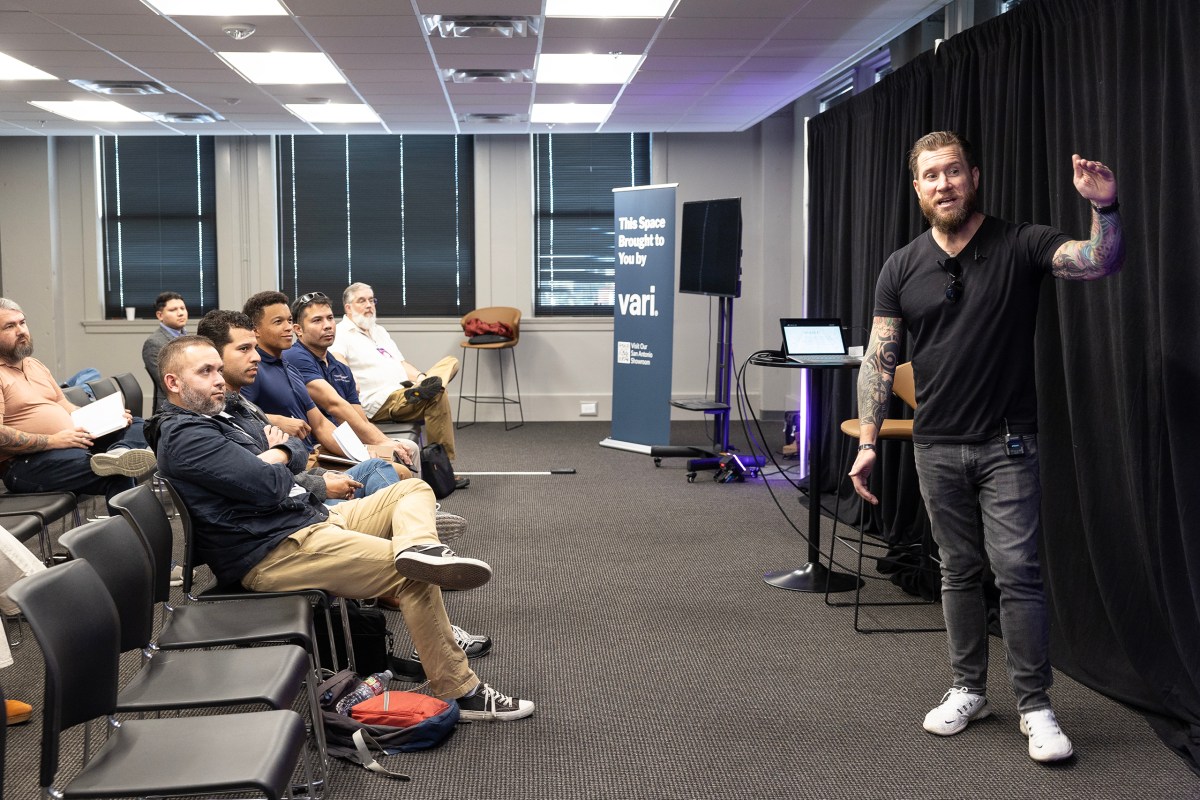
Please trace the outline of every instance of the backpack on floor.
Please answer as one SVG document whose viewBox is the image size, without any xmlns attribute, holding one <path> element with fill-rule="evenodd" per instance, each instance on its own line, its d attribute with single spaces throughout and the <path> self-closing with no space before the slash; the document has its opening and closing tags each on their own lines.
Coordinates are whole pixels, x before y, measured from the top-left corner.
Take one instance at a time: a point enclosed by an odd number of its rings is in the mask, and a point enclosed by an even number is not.
<svg viewBox="0 0 1200 800">
<path fill-rule="evenodd" d="M 390 670 L 399 680 L 424 681 L 426 677 L 420 662 L 394 655 L 394 636 L 388 628 L 384 612 L 376 606 L 365 607 L 355 600 L 342 598 L 339 602 L 346 603 L 356 670 L 365 675 Z M 324 609 L 314 609 L 314 620 L 319 657 L 323 665 L 331 665 L 335 671 L 340 664 L 348 663 L 344 645 L 341 615 L 335 608 L 331 618 L 336 653 L 331 653 L 326 628 L 327 621 Z"/>
<path fill-rule="evenodd" d="M 432 443 L 422 448 L 420 452 L 421 462 L 420 478 L 428 483 L 433 490 L 436 498 L 440 500 L 446 497 L 455 491 L 455 477 L 451 463 L 443 445 L 439 443 Z"/>
<path fill-rule="evenodd" d="M 391 755 L 439 746 L 453 733 L 459 718 L 458 704 L 414 692 L 389 691 L 351 707 L 351 716 L 339 714 L 335 709 L 341 698 L 357 689 L 362 680 L 350 670 L 342 670 L 321 684 L 318 691 L 328 754 L 357 763 L 369 770 L 403 781 L 411 780 L 409 776 L 389 770 L 378 762 L 376 755 Z"/>
</svg>

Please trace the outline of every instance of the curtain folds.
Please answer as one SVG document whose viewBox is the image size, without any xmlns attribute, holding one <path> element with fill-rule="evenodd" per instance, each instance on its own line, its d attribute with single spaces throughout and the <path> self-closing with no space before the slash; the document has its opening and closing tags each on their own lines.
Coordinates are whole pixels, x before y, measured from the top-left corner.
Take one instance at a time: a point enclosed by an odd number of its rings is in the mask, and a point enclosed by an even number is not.
<svg viewBox="0 0 1200 800">
<path fill-rule="evenodd" d="M 1038 321 L 1037 362 L 1044 500 L 1044 565 L 1052 615 L 1054 665 L 1091 687 L 1145 711 L 1166 742 L 1200 771 L 1200 507 L 1194 455 L 1200 451 L 1200 431 L 1191 408 L 1200 392 L 1194 317 L 1200 302 L 1198 172 L 1200 168 L 1200 54 L 1187 33 L 1200 30 L 1200 4 L 1185 0 L 1035 0 L 954 37 L 899 69 L 870 90 L 810 121 L 810 315 L 839 316 L 853 328 L 870 327 L 874 282 L 887 255 L 925 229 L 907 171 L 907 150 L 918 136 L 933 129 L 958 129 L 976 144 L 981 164 L 981 209 L 1003 218 L 1052 224 L 1081 239 L 1088 234 L 1090 210 L 1071 185 L 1071 153 L 1104 161 L 1116 170 L 1127 246 L 1123 273 L 1092 284 L 1046 281 Z M 882 499 L 874 524 L 895 538 L 911 538 L 922 523 L 910 453 L 895 445 L 895 458 L 885 450 L 877 480 Z M 833 420 L 856 413 L 850 377 L 829 383 L 824 401 Z M 821 486 L 833 491 L 844 465 L 831 463 Z M 824 443 L 835 453 L 839 434 L 831 424 Z"/>
</svg>

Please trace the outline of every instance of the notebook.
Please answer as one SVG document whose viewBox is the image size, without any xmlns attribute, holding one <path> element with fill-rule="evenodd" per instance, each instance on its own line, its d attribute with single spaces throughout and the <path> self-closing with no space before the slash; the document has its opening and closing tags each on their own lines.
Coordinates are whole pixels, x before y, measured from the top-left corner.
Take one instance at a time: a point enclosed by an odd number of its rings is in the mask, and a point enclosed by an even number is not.
<svg viewBox="0 0 1200 800">
<path fill-rule="evenodd" d="M 821 318 L 804 319 L 798 318 L 784 318 L 780 320 L 783 336 L 785 358 L 793 362 L 806 365 L 856 365 L 861 363 L 861 358 L 848 353 L 839 319 Z"/>
</svg>

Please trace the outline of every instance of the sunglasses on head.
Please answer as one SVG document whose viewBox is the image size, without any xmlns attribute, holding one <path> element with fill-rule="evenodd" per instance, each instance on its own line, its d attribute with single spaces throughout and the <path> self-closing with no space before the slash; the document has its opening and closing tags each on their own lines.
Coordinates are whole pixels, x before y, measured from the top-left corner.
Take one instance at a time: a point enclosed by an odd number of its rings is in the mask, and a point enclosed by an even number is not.
<svg viewBox="0 0 1200 800">
<path fill-rule="evenodd" d="M 956 257 L 949 257 L 943 261 L 938 262 L 939 266 L 947 273 L 948 279 L 944 291 L 946 300 L 952 303 L 956 303 L 961 299 L 964 289 L 961 277 L 961 266 Z"/>
</svg>

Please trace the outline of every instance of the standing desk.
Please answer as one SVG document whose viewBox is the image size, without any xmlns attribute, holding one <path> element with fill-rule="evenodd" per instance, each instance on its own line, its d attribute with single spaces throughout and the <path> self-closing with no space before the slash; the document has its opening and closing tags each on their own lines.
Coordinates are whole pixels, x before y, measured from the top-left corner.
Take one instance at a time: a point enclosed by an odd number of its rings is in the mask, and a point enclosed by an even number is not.
<svg viewBox="0 0 1200 800">
<path fill-rule="evenodd" d="M 823 423 L 821 409 L 824 375 L 828 370 L 856 369 L 859 364 L 853 363 L 830 365 L 803 365 L 775 357 L 756 355 L 749 362 L 762 367 L 806 370 L 809 387 L 806 427 L 808 432 L 809 500 L 808 531 L 808 561 L 801 566 L 771 571 L 764 575 L 764 581 L 770 585 L 787 590 L 805 592 L 839 592 L 855 590 L 863 584 L 862 580 L 850 574 L 832 571 L 820 563 L 820 526 L 821 512 L 819 477 L 824 463 L 819 433 Z"/>
</svg>

